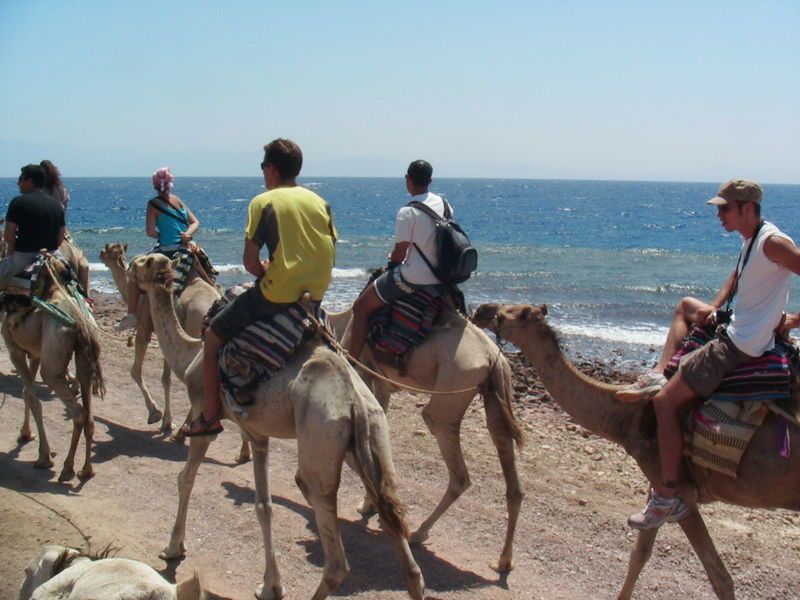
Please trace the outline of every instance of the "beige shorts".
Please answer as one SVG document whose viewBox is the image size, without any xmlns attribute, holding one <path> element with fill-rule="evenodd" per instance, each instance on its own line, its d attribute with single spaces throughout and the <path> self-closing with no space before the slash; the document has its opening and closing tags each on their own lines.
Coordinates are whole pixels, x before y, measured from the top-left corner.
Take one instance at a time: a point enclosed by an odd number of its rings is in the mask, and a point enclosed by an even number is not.
<svg viewBox="0 0 800 600">
<path fill-rule="evenodd" d="M 681 359 L 678 373 L 686 384 L 701 397 L 707 397 L 716 390 L 724 377 L 739 365 L 753 358 L 747 354 L 738 349 L 724 330 L 708 343 L 688 354 Z"/>
</svg>

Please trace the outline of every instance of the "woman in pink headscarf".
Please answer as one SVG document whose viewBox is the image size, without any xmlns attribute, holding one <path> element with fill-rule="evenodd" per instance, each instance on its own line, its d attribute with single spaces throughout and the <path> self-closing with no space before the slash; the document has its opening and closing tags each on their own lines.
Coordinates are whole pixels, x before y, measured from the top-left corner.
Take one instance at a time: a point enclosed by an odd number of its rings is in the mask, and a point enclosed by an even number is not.
<svg viewBox="0 0 800 600">
<path fill-rule="evenodd" d="M 197 218 L 178 196 L 172 193 L 174 177 L 167 166 L 156 170 L 152 177 L 153 188 L 159 193 L 148 202 L 146 213 L 146 232 L 148 236 L 159 240 L 150 253 L 161 253 L 171 258 L 193 245 L 192 238 L 200 224 Z M 117 332 L 134 328 L 137 323 L 137 312 L 141 293 L 135 282 L 131 282 L 128 293 L 128 313 L 116 326 Z"/>
</svg>

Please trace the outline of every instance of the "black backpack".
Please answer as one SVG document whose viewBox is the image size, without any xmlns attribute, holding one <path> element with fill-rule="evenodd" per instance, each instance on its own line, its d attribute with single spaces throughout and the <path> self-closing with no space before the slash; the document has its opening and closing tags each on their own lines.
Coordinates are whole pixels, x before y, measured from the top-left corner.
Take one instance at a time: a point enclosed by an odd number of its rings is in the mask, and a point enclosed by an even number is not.
<svg viewBox="0 0 800 600">
<path fill-rule="evenodd" d="M 435 239 L 438 257 L 438 266 L 434 267 L 429 259 L 415 242 L 414 246 L 433 273 L 443 283 L 449 285 L 461 283 L 467 280 L 476 269 L 478 258 L 477 251 L 471 244 L 469 239 L 460 226 L 452 220 L 452 212 L 447 201 L 443 197 L 444 207 L 444 217 L 438 215 L 433 209 L 419 201 L 411 201 L 409 205 L 422 211 L 433 219 L 436 227 L 436 235 Z"/>
</svg>

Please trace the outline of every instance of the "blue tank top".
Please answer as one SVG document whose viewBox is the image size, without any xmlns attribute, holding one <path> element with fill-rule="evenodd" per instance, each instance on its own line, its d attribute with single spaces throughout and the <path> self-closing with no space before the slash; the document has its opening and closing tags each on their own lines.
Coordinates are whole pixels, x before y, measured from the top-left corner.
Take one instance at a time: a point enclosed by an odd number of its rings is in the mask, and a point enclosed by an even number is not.
<svg viewBox="0 0 800 600">
<path fill-rule="evenodd" d="M 167 246 L 179 244 L 181 243 L 180 233 L 185 232 L 188 228 L 188 215 L 185 207 L 177 209 L 167 203 L 162 201 L 160 205 L 165 212 L 158 211 L 156 218 L 156 226 L 159 235 L 158 242 L 159 246 Z"/>
</svg>

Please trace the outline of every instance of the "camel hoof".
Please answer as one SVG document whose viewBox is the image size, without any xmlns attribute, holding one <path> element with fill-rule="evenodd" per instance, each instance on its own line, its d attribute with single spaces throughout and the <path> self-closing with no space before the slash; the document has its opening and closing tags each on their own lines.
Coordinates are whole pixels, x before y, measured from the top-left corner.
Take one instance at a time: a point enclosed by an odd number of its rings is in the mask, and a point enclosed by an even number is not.
<svg viewBox="0 0 800 600">
<path fill-rule="evenodd" d="M 489 564 L 489 567 L 494 571 L 500 574 L 508 573 L 514 569 L 511 559 L 501 559 L 497 565 Z"/>
<path fill-rule="evenodd" d="M 16 441 L 17 441 L 18 444 L 25 444 L 34 440 L 35 438 L 36 437 L 29 432 L 25 433 L 21 432 Z"/>
<path fill-rule="evenodd" d="M 428 534 L 422 532 L 418 530 L 412 533 L 409 539 L 409 544 L 420 544 L 425 542 L 428 538 Z"/>
<path fill-rule="evenodd" d="M 251 458 L 250 454 L 239 453 L 235 458 L 235 462 L 238 464 L 244 464 L 250 461 L 252 459 Z"/>
<path fill-rule="evenodd" d="M 147 422 L 148 425 L 154 424 L 162 419 L 163 415 L 162 411 L 158 409 L 153 410 L 155 411 L 150 412 Z"/>
<path fill-rule="evenodd" d="M 285 591 L 282 585 L 266 589 L 264 585 L 260 584 L 256 590 L 255 596 L 257 600 L 279 600 L 283 598 L 285 594 Z"/>
<path fill-rule="evenodd" d="M 80 481 L 86 481 L 94 477 L 95 473 L 92 467 L 85 467 L 79 471 L 77 476 Z"/>
<path fill-rule="evenodd" d="M 185 556 L 186 552 L 185 545 L 181 542 L 176 549 L 173 549 L 171 545 L 169 545 L 163 550 L 158 554 L 161 559 L 166 561 L 179 559 Z"/>
<path fill-rule="evenodd" d="M 165 434 L 171 434 L 175 427 L 171 421 L 169 422 L 163 422 L 160 427 L 160 431 Z"/>
<path fill-rule="evenodd" d="M 40 459 L 36 461 L 32 466 L 36 469 L 51 469 L 53 466 L 53 461 L 48 458 L 44 459 Z"/>
<path fill-rule="evenodd" d="M 67 469 L 63 469 L 58 478 L 58 482 L 65 482 L 69 481 L 75 477 L 74 469 Z"/>
</svg>

